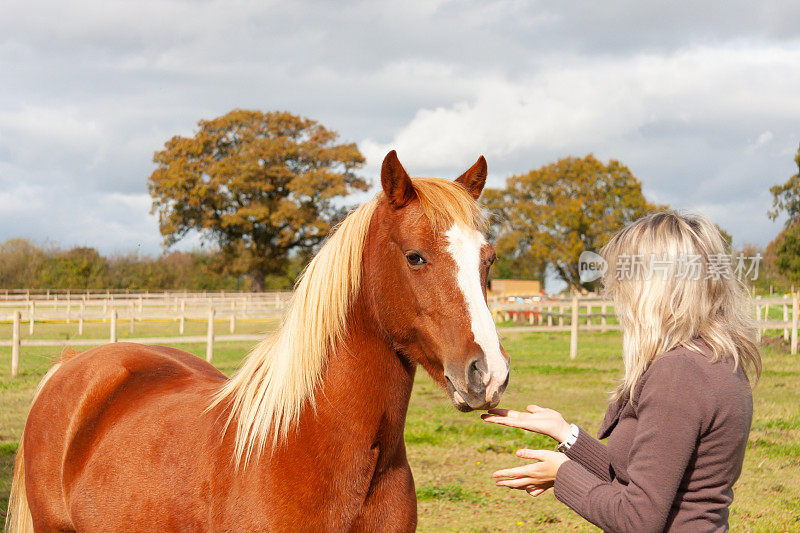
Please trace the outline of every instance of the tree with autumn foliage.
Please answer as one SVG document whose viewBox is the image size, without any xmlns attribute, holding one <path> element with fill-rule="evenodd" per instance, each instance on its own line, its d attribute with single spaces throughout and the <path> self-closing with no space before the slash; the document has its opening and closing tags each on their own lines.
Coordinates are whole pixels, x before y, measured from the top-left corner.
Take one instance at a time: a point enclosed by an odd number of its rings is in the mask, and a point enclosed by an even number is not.
<svg viewBox="0 0 800 533">
<path fill-rule="evenodd" d="M 771 187 L 770 191 L 773 195 L 773 208 L 768 214 L 773 221 L 783 214 L 787 216 L 784 228 L 768 248 L 774 256 L 774 263 L 780 273 L 794 283 L 800 282 L 800 146 L 794 160 L 799 170 L 784 183 Z"/>
<path fill-rule="evenodd" d="M 333 226 L 347 211 L 340 199 L 351 193 L 368 189 L 368 183 L 354 172 L 366 161 L 354 143 L 339 143 L 337 133 L 312 120 L 284 112 L 264 112 L 238 109 L 216 119 L 199 121 L 199 130 L 191 137 L 174 136 L 153 157 L 157 167 L 147 182 L 166 247 L 172 245 L 193 231 L 200 232 L 203 238 L 216 244 L 226 271 L 248 275 L 254 290 L 263 290 L 266 276 L 282 274 L 292 253 L 308 253 L 323 240 Z"/>
<path fill-rule="evenodd" d="M 499 258 L 498 263 L 526 265 L 528 269 L 543 273 L 549 264 L 562 279 L 574 287 L 581 287 L 578 265 L 579 256 L 585 250 L 598 251 L 618 230 L 657 207 L 647 203 L 641 189 L 641 184 L 628 168 L 616 160 L 610 160 L 606 165 L 590 154 L 582 158 L 568 157 L 524 174 L 508 177 L 505 188 L 484 191 L 484 202 L 493 213 L 495 245 Z"/>
</svg>

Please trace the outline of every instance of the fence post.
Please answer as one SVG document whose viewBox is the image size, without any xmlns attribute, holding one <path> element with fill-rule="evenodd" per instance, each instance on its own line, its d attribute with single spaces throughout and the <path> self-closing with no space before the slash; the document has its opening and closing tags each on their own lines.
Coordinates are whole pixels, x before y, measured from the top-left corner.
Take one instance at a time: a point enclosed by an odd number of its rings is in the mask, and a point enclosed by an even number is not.
<svg viewBox="0 0 800 533">
<path fill-rule="evenodd" d="M 788 308 L 788 304 L 784 302 L 783 307 L 783 320 L 784 324 L 783 335 L 784 342 L 789 342 L 789 332 L 788 323 L 789 319 Z"/>
<path fill-rule="evenodd" d="M 133 334 L 135 325 L 134 326 L 135 316 L 135 305 L 133 301 L 131 301 L 130 304 L 130 319 L 129 330 L 130 334 Z"/>
<path fill-rule="evenodd" d="M 559 318 L 558 323 L 559 327 L 564 325 L 564 320 L 565 308 L 562 304 L 559 307 Z"/>
<path fill-rule="evenodd" d="M 571 308 L 571 323 L 570 352 L 570 359 L 576 359 L 577 353 L 578 329 L 578 301 L 577 296 L 573 296 Z"/>
<path fill-rule="evenodd" d="M 586 314 L 587 312 L 586 320 L 586 324 L 589 325 L 591 324 L 592 302 L 591 304 L 591 301 L 586 304 Z"/>
<path fill-rule="evenodd" d="M 756 299 L 755 314 L 757 331 L 756 332 L 756 339 L 760 344 L 761 340 L 762 331 L 761 328 L 761 306 L 759 302 L 762 296 L 757 296 Z"/>
<path fill-rule="evenodd" d="M 548 305 L 547 308 L 547 324 L 550 328 L 553 324 L 552 310 L 552 306 Z"/>
<path fill-rule="evenodd" d="M 607 312 L 607 306 L 604 302 L 601 306 L 601 312 L 602 316 L 601 319 L 602 330 L 603 332 L 607 331 L 607 317 L 605 316 Z"/>
<path fill-rule="evenodd" d="M 233 311 L 230 316 L 230 332 L 232 335 L 235 331 L 235 314 Z"/>
<path fill-rule="evenodd" d="M 20 340 L 20 329 L 21 313 L 18 311 L 14 311 L 13 315 L 12 338 L 11 372 L 11 378 L 17 377 L 19 366 Z"/>
<path fill-rule="evenodd" d="M 71 298 L 70 300 L 68 295 L 66 310 L 66 322 L 68 325 L 71 321 Z"/>
<path fill-rule="evenodd" d="M 214 322 L 215 312 L 213 307 L 210 307 L 209 311 L 208 320 L 207 338 L 206 355 L 206 360 L 211 363 L 213 359 L 214 328 Z"/>
<path fill-rule="evenodd" d="M 182 335 L 184 334 L 185 326 L 185 301 L 183 298 L 180 305 L 181 311 L 179 323 L 179 334 Z"/>
<path fill-rule="evenodd" d="M 796 355 L 798 346 L 798 293 L 794 291 L 792 299 L 792 321 L 791 344 L 791 355 Z"/>
<path fill-rule="evenodd" d="M 79 322 L 78 325 L 78 335 L 83 335 L 84 319 L 85 305 L 85 301 L 82 300 L 80 304 Z"/>
<path fill-rule="evenodd" d="M 35 313 L 35 305 L 34 301 L 30 301 L 29 308 L 29 335 L 33 335 L 34 331 Z"/>
<path fill-rule="evenodd" d="M 143 310 L 143 297 L 140 295 L 138 298 L 138 310 L 141 314 Z"/>
<path fill-rule="evenodd" d="M 112 307 L 110 314 L 110 343 L 114 343 L 117 342 L 116 321 L 117 323 L 117 312 L 116 308 Z"/>
</svg>

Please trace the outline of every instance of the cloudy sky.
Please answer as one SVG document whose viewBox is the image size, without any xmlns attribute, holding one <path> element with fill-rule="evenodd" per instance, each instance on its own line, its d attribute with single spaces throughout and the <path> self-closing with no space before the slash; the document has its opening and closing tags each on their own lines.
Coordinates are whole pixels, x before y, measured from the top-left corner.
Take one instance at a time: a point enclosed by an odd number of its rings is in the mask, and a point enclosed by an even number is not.
<svg viewBox="0 0 800 533">
<path fill-rule="evenodd" d="M 415 175 L 456 176 L 484 153 L 489 163 L 491 185 L 500 186 L 505 178 L 569 155 L 620 159 L 643 182 L 646 195 L 653 201 L 704 211 L 733 235 L 736 243 L 767 244 L 781 227 L 765 216 L 772 203 L 768 188 L 798 171 L 793 161 L 800 139 L 800 8 L 797 1 L 547 2 L 512 0 L 379 2 L 76 0 L 65 2 L 5 0 L 0 5 L 0 240 L 16 236 L 65 245 L 92 245 L 106 252 L 159 253 L 161 241 L 146 190 L 153 155 L 173 134 L 191 135 L 199 119 L 216 117 L 234 108 L 287 110 L 316 119 L 359 145 L 369 161 L 362 174 L 376 182 L 377 166 L 388 149 L 396 148 L 407 169 Z"/>
</svg>

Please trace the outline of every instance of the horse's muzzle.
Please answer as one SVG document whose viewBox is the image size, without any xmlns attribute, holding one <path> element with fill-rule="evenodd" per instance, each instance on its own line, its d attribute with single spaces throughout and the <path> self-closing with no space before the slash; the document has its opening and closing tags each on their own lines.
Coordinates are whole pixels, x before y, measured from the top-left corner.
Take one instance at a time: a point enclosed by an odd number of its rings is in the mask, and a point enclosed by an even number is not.
<svg viewBox="0 0 800 533">
<path fill-rule="evenodd" d="M 466 412 L 473 410 L 486 410 L 497 406 L 503 393 L 508 385 L 509 377 L 509 370 L 507 366 L 504 373 L 491 375 L 488 371 L 485 358 L 482 354 L 470 361 L 466 369 L 464 377 L 460 378 L 446 370 L 445 375 L 448 393 L 456 408 L 461 411 Z"/>
</svg>

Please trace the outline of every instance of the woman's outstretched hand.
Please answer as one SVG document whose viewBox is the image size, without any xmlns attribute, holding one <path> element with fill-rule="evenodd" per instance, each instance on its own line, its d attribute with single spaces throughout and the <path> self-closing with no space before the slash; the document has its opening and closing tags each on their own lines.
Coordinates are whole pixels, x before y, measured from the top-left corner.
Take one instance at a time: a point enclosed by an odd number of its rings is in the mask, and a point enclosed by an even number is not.
<svg viewBox="0 0 800 533">
<path fill-rule="evenodd" d="M 554 485 L 558 469 L 568 459 L 565 454 L 547 450 L 537 450 L 521 449 L 516 452 L 517 457 L 528 459 L 533 459 L 537 462 L 522 466 L 494 472 L 492 478 L 505 478 L 497 481 L 495 485 L 525 491 L 530 495 L 535 497 L 541 494 Z"/>
<path fill-rule="evenodd" d="M 503 409 L 492 409 L 480 416 L 484 421 L 527 430 L 549 436 L 559 442 L 563 442 L 570 436 L 571 428 L 560 413 L 554 410 L 540 407 L 535 405 L 529 405 L 526 412 L 521 412 Z"/>
</svg>

